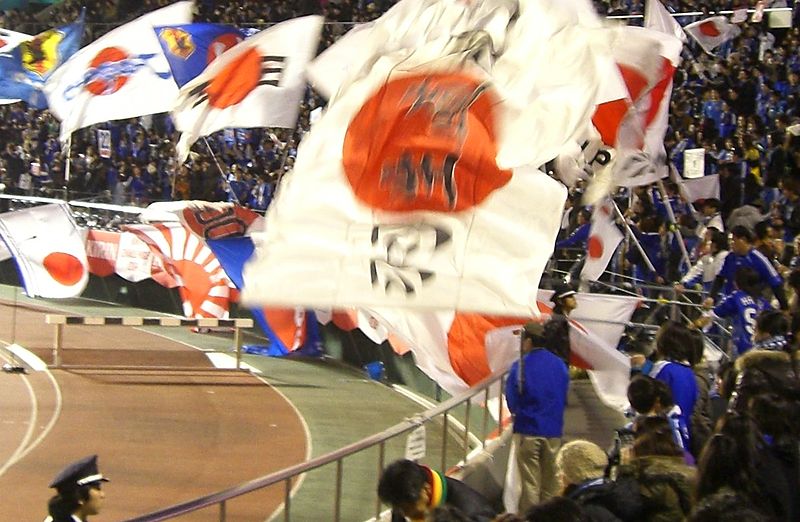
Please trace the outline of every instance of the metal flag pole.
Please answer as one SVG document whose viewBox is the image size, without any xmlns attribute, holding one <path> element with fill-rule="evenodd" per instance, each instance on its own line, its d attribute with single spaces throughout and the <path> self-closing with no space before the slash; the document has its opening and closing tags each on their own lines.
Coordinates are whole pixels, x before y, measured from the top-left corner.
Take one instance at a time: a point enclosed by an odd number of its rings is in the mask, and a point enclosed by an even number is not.
<svg viewBox="0 0 800 522">
<path fill-rule="evenodd" d="M 210 154 L 216 165 L 220 174 L 226 185 L 229 193 L 230 194 L 236 196 L 229 181 L 217 158 L 206 137 L 204 135 L 203 139 L 210 153 Z M 238 198 L 234 198 L 234 204 L 240 204 Z"/>
<path fill-rule="evenodd" d="M 623 225 L 633 241 L 637 248 L 648 269 L 653 273 L 657 273 L 654 267 L 639 241 L 630 227 L 615 201 L 611 199 L 612 205 L 617 215 L 621 220 Z"/>
<path fill-rule="evenodd" d="M 663 180 L 658 180 L 657 185 L 663 201 L 664 201 L 668 216 L 674 227 L 674 232 L 678 240 L 679 246 L 684 260 L 688 267 L 692 267 L 689 255 L 687 251 L 679 225 L 676 220 L 673 208 L 666 191 Z"/>
</svg>

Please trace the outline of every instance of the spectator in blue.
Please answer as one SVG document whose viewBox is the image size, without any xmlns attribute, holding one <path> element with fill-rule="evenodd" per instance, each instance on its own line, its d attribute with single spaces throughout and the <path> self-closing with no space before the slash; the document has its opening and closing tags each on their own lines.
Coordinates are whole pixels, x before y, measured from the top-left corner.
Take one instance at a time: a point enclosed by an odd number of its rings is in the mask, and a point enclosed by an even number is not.
<svg viewBox="0 0 800 522">
<path fill-rule="evenodd" d="M 585 249 L 590 231 L 590 226 L 591 212 L 585 208 L 581 208 L 578 213 L 577 218 L 577 228 L 566 238 L 556 243 L 555 248 L 559 249 L 564 248 L 581 248 Z"/>
<path fill-rule="evenodd" d="M 527 322 L 521 332 L 521 343 L 522 357 L 512 365 L 506 385 L 505 393 L 508 406 L 513 416 L 513 431 L 517 450 L 516 458 L 522 484 L 522 491 L 518 508 L 521 513 L 530 507 L 557 495 L 560 486 L 556 475 L 555 458 L 561 444 L 569 383 L 569 374 L 566 364 L 545 345 L 544 327 L 541 323 Z"/>
<path fill-rule="evenodd" d="M 673 400 L 680 411 L 675 413 L 681 424 L 688 427 L 687 432 L 688 436 L 684 438 L 684 448 L 691 448 L 691 419 L 699 394 L 696 378 L 690 362 L 693 358 L 692 349 L 694 345 L 693 335 L 689 328 L 678 322 L 668 321 L 659 330 L 656 336 L 656 355 L 658 360 L 653 364 L 649 371 L 649 376 L 666 383 L 671 391 Z"/>
<path fill-rule="evenodd" d="M 734 281 L 736 273 L 742 267 L 752 268 L 758 275 L 761 283 L 770 286 L 783 311 L 788 309 L 788 303 L 783 285 L 783 280 L 769 260 L 760 252 L 753 248 L 753 233 L 742 224 L 731 229 L 731 252 L 726 258 L 721 269 L 712 286 L 710 296 L 705 299 L 704 304 L 707 308 L 711 308 L 720 290 L 727 294 L 734 292 Z"/>
<path fill-rule="evenodd" d="M 638 249 L 633 247 L 628 251 L 627 259 L 632 265 L 633 277 L 641 281 L 664 283 L 666 264 L 662 240 L 666 230 L 661 219 L 655 215 L 647 215 L 641 219 L 638 227 L 632 224 L 631 228 L 656 272 L 650 270 Z"/>
<path fill-rule="evenodd" d="M 729 319 L 733 326 L 732 340 L 737 357 L 750 350 L 754 344 L 754 335 L 757 317 L 762 311 L 771 309 L 769 302 L 761 296 L 761 282 L 758 274 L 750 267 L 741 267 L 736 271 L 735 278 L 736 290 L 727 296 L 707 314 L 695 321 L 698 326 L 703 326 L 715 318 L 722 318 Z"/>
</svg>

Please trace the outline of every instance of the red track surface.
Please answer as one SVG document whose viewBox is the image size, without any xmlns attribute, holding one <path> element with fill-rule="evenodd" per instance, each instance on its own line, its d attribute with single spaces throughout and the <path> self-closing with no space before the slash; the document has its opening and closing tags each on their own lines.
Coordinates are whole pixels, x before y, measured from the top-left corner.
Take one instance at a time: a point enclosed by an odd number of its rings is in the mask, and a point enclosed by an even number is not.
<svg viewBox="0 0 800 522">
<path fill-rule="evenodd" d="M 0 373 L 0 472 L 1 520 L 41 520 L 46 514 L 46 503 L 53 491 L 46 487 L 54 475 L 68 462 L 92 453 L 100 455 L 100 470 L 113 480 L 105 487 L 106 503 L 103 513 L 91 519 L 95 522 L 120 520 L 223 489 L 305 460 L 307 442 L 303 425 L 292 406 L 272 388 L 256 378 L 243 373 L 213 370 L 204 354 L 170 340 L 128 327 L 92 327 L 66 326 L 64 364 L 149 364 L 197 367 L 190 371 L 53 370 L 51 379 L 46 372 L 31 372 L 27 376 Z M 44 325 L 44 311 L 18 307 L 15 342 L 51 362 L 52 327 Z M 262 521 L 281 504 L 284 488 L 276 487 L 229 502 L 227 507 L 228 521 Z M 0 306 L 0 340 L 11 341 L 10 306 Z M 218 520 L 215 508 L 179 520 Z"/>
</svg>

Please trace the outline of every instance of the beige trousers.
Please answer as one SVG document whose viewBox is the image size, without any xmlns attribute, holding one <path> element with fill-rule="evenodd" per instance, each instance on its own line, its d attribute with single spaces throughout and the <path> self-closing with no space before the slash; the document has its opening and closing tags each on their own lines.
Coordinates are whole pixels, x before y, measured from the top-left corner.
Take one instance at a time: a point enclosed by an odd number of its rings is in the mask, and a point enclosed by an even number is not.
<svg viewBox="0 0 800 522">
<path fill-rule="evenodd" d="M 558 495 L 559 487 L 556 475 L 555 458 L 561 444 L 561 438 L 547 438 L 514 434 L 516 445 L 516 459 L 521 481 L 521 493 L 519 504 L 518 513 L 523 514 L 530 507 Z"/>
</svg>

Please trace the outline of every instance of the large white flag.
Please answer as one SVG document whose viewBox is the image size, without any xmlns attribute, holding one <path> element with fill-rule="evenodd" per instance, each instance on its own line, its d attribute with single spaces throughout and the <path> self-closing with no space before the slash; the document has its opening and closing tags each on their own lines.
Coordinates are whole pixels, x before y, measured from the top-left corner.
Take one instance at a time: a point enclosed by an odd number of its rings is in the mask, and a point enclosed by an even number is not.
<svg viewBox="0 0 800 522">
<path fill-rule="evenodd" d="M 198 76 L 182 87 L 172 113 L 177 129 L 182 132 L 177 148 L 179 159 L 185 159 L 192 144 L 199 138 L 226 127 L 294 127 L 299 113 L 301 100 L 305 90 L 305 68 L 316 51 L 323 20 L 322 16 L 309 16 L 286 21 L 253 35 L 219 56 Z"/>
<path fill-rule="evenodd" d="M 390 334 L 390 338 L 400 339 L 412 351 L 416 365 L 427 375 L 449 393 L 458 394 L 496 371 L 508 369 L 519 356 L 519 329 L 529 319 L 517 317 L 504 317 L 448 311 L 422 312 L 394 309 L 378 308 L 369 310 L 369 314 L 380 322 Z M 630 366 L 628 357 L 617 350 L 620 339 L 633 312 L 641 301 L 637 298 L 598 294 L 578 293 L 576 297 L 578 305 L 570 317 L 570 341 L 572 352 L 571 363 L 588 371 L 598 394 L 607 405 L 621 409 L 625 405 Z M 548 314 L 553 311 L 548 304 L 553 291 L 539 290 L 536 303 L 541 313 Z"/>
<path fill-rule="evenodd" d="M 81 294 L 88 282 L 89 272 L 84 236 L 80 233 L 67 205 L 49 204 L 0 214 L 0 235 L 15 259 L 24 283 L 26 293 L 32 297 L 63 298 L 75 297 Z"/>
<path fill-rule="evenodd" d="M 727 17 L 723 16 L 714 16 L 685 26 L 685 32 L 695 39 L 704 51 L 710 54 L 713 54 L 714 49 L 737 36 L 741 33 L 741 29 L 737 26 L 730 23 Z"/>
<path fill-rule="evenodd" d="M 64 142 L 73 131 L 95 123 L 169 111 L 173 108 L 178 93 L 178 89 L 153 27 L 157 25 L 166 25 L 190 23 L 192 15 L 192 1 L 182 1 L 144 15 L 111 31 L 77 52 L 61 67 L 56 70 L 44 86 L 50 109 L 61 122 L 61 138 Z"/>
<path fill-rule="evenodd" d="M 623 237 L 613 220 L 613 213 L 609 203 L 604 203 L 595 206 L 592 214 L 589 237 L 587 241 L 587 253 L 581 273 L 581 279 L 596 281 L 604 272 Z"/>
</svg>

